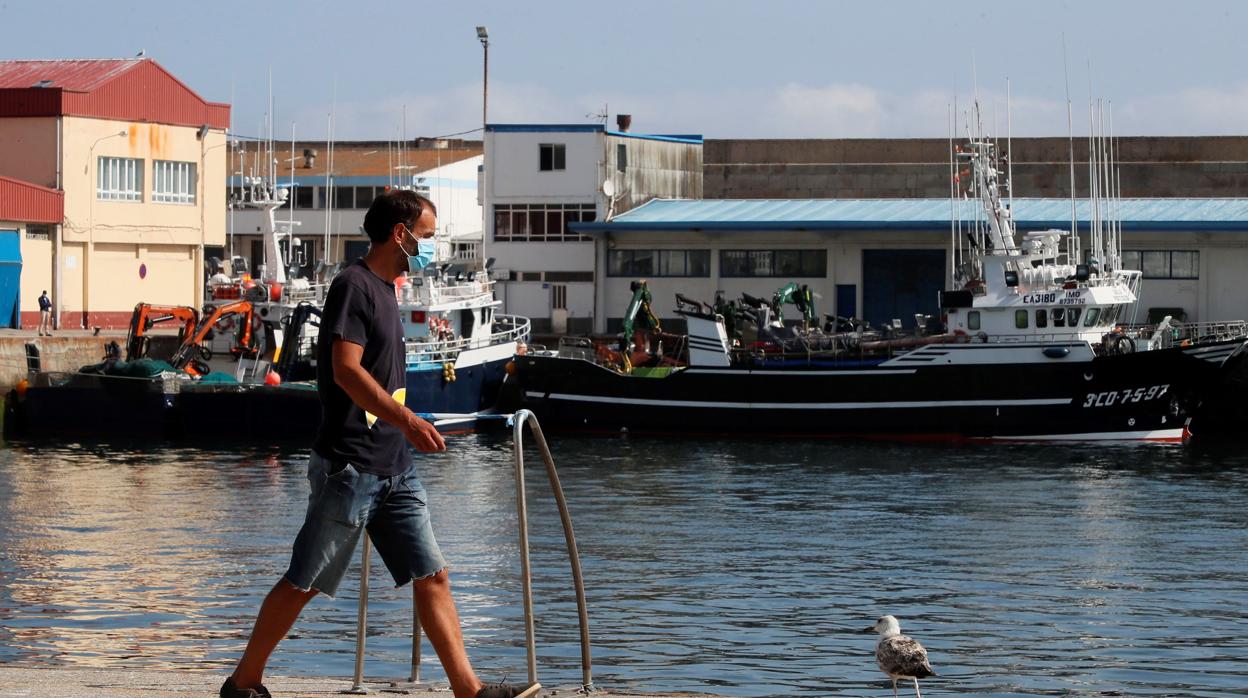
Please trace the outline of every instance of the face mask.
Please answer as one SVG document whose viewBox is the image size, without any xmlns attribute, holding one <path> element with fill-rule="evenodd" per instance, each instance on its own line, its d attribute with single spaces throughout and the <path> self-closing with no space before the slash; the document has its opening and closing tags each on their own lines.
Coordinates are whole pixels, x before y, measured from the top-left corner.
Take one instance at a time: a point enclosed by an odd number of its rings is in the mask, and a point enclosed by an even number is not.
<svg viewBox="0 0 1248 698">
<path fill-rule="evenodd" d="M 431 239 L 417 239 L 417 250 L 415 255 L 407 254 L 408 268 L 409 275 L 415 275 L 419 273 L 432 262 L 436 248 L 434 241 Z M 411 235 L 410 229 L 407 234 Z"/>
<path fill-rule="evenodd" d="M 421 271 L 432 262 L 436 248 L 435 243 L 431 240 L 425 240 L 423 239 L 418 241 L 418 245 L 417 254 L 408 257 L 409 274 L 415 274 Z"/>
</svg>

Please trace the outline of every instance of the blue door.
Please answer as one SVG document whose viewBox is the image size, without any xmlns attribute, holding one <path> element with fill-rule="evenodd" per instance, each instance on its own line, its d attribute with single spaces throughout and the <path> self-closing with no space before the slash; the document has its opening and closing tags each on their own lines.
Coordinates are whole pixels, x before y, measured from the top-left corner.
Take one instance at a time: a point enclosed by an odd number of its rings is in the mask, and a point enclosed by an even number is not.
<svg viewBox="0 0 1248 698">
<path fill-rule="evenodd" d="M 853 318 L 857 316 L 857 286 L 852 284 L 838 284 L 836 287 L 836 315 L 845 318 Z"/>
<path fill-rule="evenodd" d="M 19 233 L 15 230 L 0 230 L 0 326 L 20 329 L 20 285 L 22 264 Z"/>
<path fill-rule="evenodd" d="M 880 327 L 890 324 L 895 319 L 899 319 L 904 329 L 914 329 L 915 315 L 921 313 L 934 315 L 938 313 L 938 292 L 943 288 L 945 277 L 945 250 L 863 250 L 863 318 L 873 326 Z"/>
</svg>

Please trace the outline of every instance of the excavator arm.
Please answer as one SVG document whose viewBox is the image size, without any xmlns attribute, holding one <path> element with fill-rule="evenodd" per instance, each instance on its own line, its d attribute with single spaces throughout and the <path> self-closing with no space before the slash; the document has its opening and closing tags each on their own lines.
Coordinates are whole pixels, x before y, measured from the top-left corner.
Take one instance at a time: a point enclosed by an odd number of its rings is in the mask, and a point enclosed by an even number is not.
<svg viewBox="0 0 1248 698">
<path fill-rule="evenodd" d="M 620 353 L 623 359 L 626 372 L 631 372 L 631 362 L 629 357 L 638 314 L 640 313 L 645 327 L 652 330 L 662 330 L 658 319 L 653 313 L 651 307 L 652 298 L 645 280 L 636 280 L 630 285 L 633 295 L 623 318 L 623 331 L 620 346 Z"/>
<path fill-rule="evenodd" d="M 799 285 L 795 283 L 790 283 L 776 291 L 773 295 L 771 303 L 772 310 L 779 322 L 784 323 L 783 306 L 787 303 L 793 303 L 802 314 L 804 324 L 808 328 L 814 325 L 816 321 L 816 315 L 812 293 L 807 285 Z"/>
<path fill-rule="evenodd" d="M 184 342 L 187 338 L 193 335 L 199 322 L 199 312 L 190 306 L 164 306 L 145 303 L 140 303 L 135 306 L 129 326 L 126 345 L 125 361 L 134 361 L 147 355 L 149 338 L 148 334 L 154 325 L 176 320 L 182 325 L 179 331 L 179 339 Z"/>
<path fill-rule="evenodd" d="M 232 315 L 239 315 L 235 345 L 231 348 L 231 352 L 237 356 L 254 353 L 256 349 L 256 339 L 253 333 L 253 324 L 254 312 L 252 302 L 241 300 L 226 303 L 212 308 L 201 320 L 196 327 L 194 332 L 187 337 L 171 359 L 173 367 L 197 375 L 204 373 L 205 365 L 194 360 L 202 351 L 203 343 L 209 331 L 224 317 Z"/>
</svg>

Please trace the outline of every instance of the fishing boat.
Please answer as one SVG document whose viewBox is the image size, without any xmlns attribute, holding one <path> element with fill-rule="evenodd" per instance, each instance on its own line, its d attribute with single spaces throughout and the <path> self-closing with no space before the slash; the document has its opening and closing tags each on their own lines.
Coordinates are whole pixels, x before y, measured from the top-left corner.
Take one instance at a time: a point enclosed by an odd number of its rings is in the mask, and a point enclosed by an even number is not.
<svg viewBox="0 0 1248 698">
<path fill-rule="evenodd" d="M 286 189 L 253 177 L 235 205 L 260 208 L 269 214 L 264 243 L 266 258 L 260 278 L 219 276 L 209 283 L 210 304 L 203 309 L 136 306 L 126 350 L 75 373 L 35 372 L 7 404 L 9 434 L 77 434 L 182 437 L 228 433 L 250 439 L 306 441 L 314 436 L 321 414 L 314 385 L 320 312 L 336 265 L 321 264 L 319 278 L 309 279 L 286 274 L 293 264 L 284 254 L 300 247 L 289 225 L 274 216 L 289 195 Z M 439 244 L 434 264 L 417 276 L 396 278 L 396 296 L 404 326 L 406 357 L 406 405 L 416 413 L 428 415 L 442 431 L 470 431 L 479 423 L 477 415 L 493 408 L 503 383 L 505 365 L 528 341 L 530 326 L 526 317 L 499 314 L 487 263 L 475 258 L 452 257 L 449 244 Z M 147 363 L 151 325 L 167 319 L 190 323 L 180 330 L 169 362 Z"/>
<path fill-rule="evenodd" d="M 997 182 L 1002 174 L 997 143 L 976 127 L 952 155 L 971 175 L 955 188 L 951 219 L 954 267 L 949 287 L 938 295 L 941 318 L 924 318 L 915 332 L 834 322 L 825 327 L 776 324 L 758 304 L 742 299 L 754 312 L 740 313 L 679 297 L 675 313 L 687 322 L 687 335 L 661 348 L 641 335 L 624 335 L 619 353 L 584 341 L 566 341 L 549 350 L 535 348 L 515 359 L 514 393 L 551 428 L 616 433 L 751 434 L 902 439 L 1182 441 L 1208 398 L 1246 369 L 1246 322 L 1182 323 L 1169 316 L 1150 326 L 1129 324 L 1140 293 L 1141 271 L 1122 268 L 1121 227 L 1114 218 L 1116 189 L 1107 136 L 1095 134 L 1089 204 L 1094 213 L 1088 236 L 1057 229 L 1018 234 Z M 740 341 L 727 326 L 753 322 L 751 341 Z"/>
</svg>

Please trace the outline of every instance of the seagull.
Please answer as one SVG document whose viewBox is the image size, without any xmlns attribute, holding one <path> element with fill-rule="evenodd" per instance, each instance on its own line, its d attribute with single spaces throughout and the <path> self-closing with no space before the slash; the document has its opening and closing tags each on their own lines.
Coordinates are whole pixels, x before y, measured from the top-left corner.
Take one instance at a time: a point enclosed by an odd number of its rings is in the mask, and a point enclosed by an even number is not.
<svg viewBox="0 0 1248 698">
<path fill-rule="evenodd" d="M 876 647 L 876 657 L 879 668 L 892 680 L 895 698 L 897 698 L 897 680 L 902 679 L 913 679 L 917 698 L 921 698 L 918 683 L 918 679 L 936 675 L 930 665 L 926 651 L 918 641 L 901 634 L 899 623 L 894 616 L 886 615 L 879 618 L 874 625 L 866 628 L 861 632 L 875 632 L 881 635 Z"/>
</svg>

